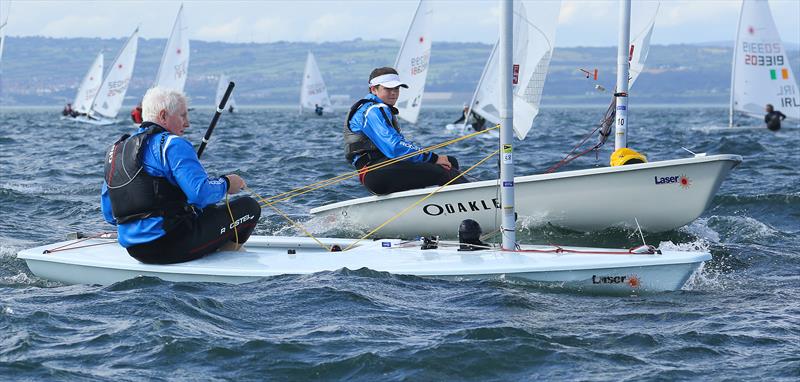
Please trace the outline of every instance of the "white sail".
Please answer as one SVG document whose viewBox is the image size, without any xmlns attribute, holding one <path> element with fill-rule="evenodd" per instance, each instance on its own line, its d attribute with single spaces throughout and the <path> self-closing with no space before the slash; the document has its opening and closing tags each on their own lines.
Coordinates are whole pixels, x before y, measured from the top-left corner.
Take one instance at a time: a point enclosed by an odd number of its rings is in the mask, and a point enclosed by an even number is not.
<svg viewBox="0 0 800 382">
<path fill-rule="evenodd" d="M 432 23 L 432 5 L 430 1 L 420 0 L 419 4 L 397 57 L 395 67 L 402 81 L 407 84 L 410 88 L 401 90 L 396 105 L 399 111 L 399 117 L 411 123 L 416 123 L 420 109 L 429 65 L 431 48 L 430 27 Z"/>
<path fill-rule="evenodd" d="M 218 107 L 223 97 L 229 83 L 230 82 L 228 78 L 225 74 L 221 74 L 219 78 L 217 87 L 216 91 L 214 107 Z M 233 95 L 231 95 L 228 100 L 226 104 L 226 109 L 229 109 L 231 107 L 236 108 L 236 103 L 234 99 Z"/>
<path fill-rule="evenodd" d="M 188 35 L 186 28 L 183 24 L 182 16 L 183 4 L 179 10 L 170 36 L 165 47 L 155 82 L 155 86 L 173 89 L 183 92 L 187 76 L 188 70 L 190 52 Z"/>
<path fill-rule="evenodd" d="M 560 1 L 530 3 L 526 1 L 516 1 L 514 9 L 514 66 L 517 80 L 513 90 L 514 101 L 513 105 L 514 123 L 514 131 L 517 139 L 524 139 L 531 128 L 534 120 L 538 114 L 542 91 L 555 43 L 555 32 L 560 9 Z M 492 52 L 478 86 L 471 106 L 474 111 L 492 123 L 499 123 L 500 83 L 498 79 L 499 73 L 499 65 L 496 47 Z"/>
<path fill-rule="evenodd" d="M 304 74 L 302 79 L 300 103 L 301 109 L 306 108 L 314 110 L 315 106 L 330 107 L 331 105 L 326 86 L 313 55 L 309 50 L 307 57 Z"/>
<path fill-rule="evenodd" d="M 798 93 L 798 87 L 785 50 L 777 30 L 768 4 L 766 0 L 744 0 L 741 9 L 732 68 L 731 93 L 731 123 L 733 111 L 738 111 L 752 117 L 762 118 L 766 104 L 771 104 L 789 118 L 800 119 L 800 97 Z"/>
<path fill-rule="evenodd" d="M 2 62 L 2 57 L 3 49 L 5 41 L 6 28 L 10 10 L 10 2 L 0 1 L 0 62 Z M 0 73 L 2 73 L 2 69 L 0 66 Z"/>
<path fill-rule="evenodd" d="M 138 27 L 130 37 L 110 67 L 93 103 L 91 111 L 95 114 L 108 118 L 115 118 L 120 109 L 131 79 L 134 67 L 138 44 Z"/>
<path fill-rule="evenodd" d="M 651 39 L 656 19 L 660 6 L 660 2 L 638 2 L 633 4 L 632 12 L 631 33 L 631 49 L 629 75 L 629 89 L 633 85 L 641 72 L 642 72 L 649 53 Z"/>
<path fill-rule="evenodd" d="M 74 100 L 72 104 L 72 110 L 85 114 L 89 112 L 92 102 L 95 98 L 102 82 L 104 54 L 100 51 L 80 84 Z"/>
</svg>

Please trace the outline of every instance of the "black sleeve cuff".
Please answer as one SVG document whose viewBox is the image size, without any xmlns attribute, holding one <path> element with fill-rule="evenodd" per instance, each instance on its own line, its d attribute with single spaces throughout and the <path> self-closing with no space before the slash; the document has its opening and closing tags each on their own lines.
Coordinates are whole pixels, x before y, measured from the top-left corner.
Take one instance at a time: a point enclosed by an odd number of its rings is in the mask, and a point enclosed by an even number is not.
<svg viewBox="0 0 800 382">
<path fill-rule="evenodd" d="M 431 156 L 428 161 L 428 162 L 432 163 L 436 163 L 438 159 L 438 155 L 436 153 L 430 152 Z"/>
<path fill-rule="evenodd" d="M 219 178 L 221 178 L 225 181 L 226 187 L 226 193 L 229 189 L 230 191 L 230 182 L 227 176 L 222 176 Z"/>
</svg>

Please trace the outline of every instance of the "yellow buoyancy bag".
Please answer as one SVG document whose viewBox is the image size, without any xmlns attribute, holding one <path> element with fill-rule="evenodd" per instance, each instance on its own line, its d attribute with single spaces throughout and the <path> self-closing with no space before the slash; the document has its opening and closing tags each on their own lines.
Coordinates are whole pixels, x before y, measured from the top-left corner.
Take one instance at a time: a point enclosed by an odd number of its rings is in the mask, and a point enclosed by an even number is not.
<svg viewBox="0 0 800 382">
<path fill-rule="evenodd" d="M 648 159 L 643 155 L 632 149 L 628 148 L 620 148 L 612 153 L 610 160 L 610 165 L 612 166 L 629 165 L 627 164 L 646 163 Z"/>
</svg>

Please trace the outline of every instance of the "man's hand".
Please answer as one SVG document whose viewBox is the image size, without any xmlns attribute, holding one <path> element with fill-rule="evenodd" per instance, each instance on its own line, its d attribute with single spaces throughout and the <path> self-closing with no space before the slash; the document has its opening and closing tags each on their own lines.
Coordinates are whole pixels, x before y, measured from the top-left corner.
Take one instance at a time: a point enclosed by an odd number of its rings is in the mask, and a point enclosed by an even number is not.
<svg viewBox="0 0 800 382">
<path fill-rule="evenodd" d="M 442 166 L 445 170 L 449 171 L 453 168 L 450 162 L 448 157 L 444 155 L 439 155 L 436 164 Z"/>
<path fill-rule="evenodd" d="M 235 194 L 241 191 L 246 185 L 245 181 L 239 176 L 235 174 L 229 174 L 224 176 L 228 179 L 229 186 L 227 192 L 229 194 Z"/>
</svg>

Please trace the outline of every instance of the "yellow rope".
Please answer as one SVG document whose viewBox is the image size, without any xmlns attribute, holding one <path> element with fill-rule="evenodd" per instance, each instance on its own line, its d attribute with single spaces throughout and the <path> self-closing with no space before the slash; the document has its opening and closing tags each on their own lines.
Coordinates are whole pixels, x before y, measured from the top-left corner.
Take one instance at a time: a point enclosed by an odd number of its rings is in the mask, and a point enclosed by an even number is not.
<svg viewBox="0 0 800 382">
<path fill-rule="evenodd" d="M 233 226 L 235 237 L 235 250 L 239 251 L 238 250 L 241 246 L 239 242 L 238 233 L 238 226 L 233 224 L 235 224 L 235 220 L 233 216 L 232 211 L 230 207 L 228 195 L 227 191 L 226 189 L 225 198 L 225 202 L 229 215 L 231 219 L 231 224 L 235 226 Z"/>
<path fill-rule="evenodd" d="M 260 197 L 259 195 L 254 193 L 262 202 L 262 207 L 268 206 L 275 203 L 289 200 L 293 198 L 318 189 L 326 187 L 358 175 L 362 172 L 367 172 L 379 169 L 404 160 L 419 154 L 429 152 L 472 137 L 489 132 L 489 131 L 499 129 L 499 124 L 490 128 L 472 133 L 432 146 L 395 158 L 351 172 L 339 175 L 335 177 L 320 181 L 267 198 Z"/>
<path fill-rule="evenodd" d="M 309 192 L 340 182 L 358 175 L 363 172 L 367 172 L 379 169 L 393 164 L 419 154 L 429 152 L 442 147 L 500 128 L 499 124 L 490 128 L 472 133 L 389 160 L 351 172 L 321 181 L 267 198 L 263 197 L 251 189 L 245 186 L 245 190 L 249 192 L 257 198 L 262 207 L 269 206 L 277 212 L 293 225 L 304 232 L 309 237 L 326 250 L 331 251 L 332 247 L 327 246 L 315 237 L 302 225 L 294 221 L 274 205 L 279 202 L 286 201 Z M 362 240 L 370 236 L 392 221 L 398 218 L 443 188 L 481 164 L 499 152 L 499 149 L 495 151 L 426 196 L 408 207 L 382 224 L 377 228 L 348 246 L 345 250 L 349 249 Z"/>
<path fill-rule="evenodd" d="M 484 158 L 468 169 L 433 191 L 427 195 L 406 208 L 383 223 L 344 249 L 345 252 L 350 249 L 357 244 L 357 243 L 370 236 L 385 226 L 403 215 L 447 186 L 487 160 L 500 152 L 499 148 Z"/>
<path fill-rule="evenodd" d="M 330 252 L 332 247 L 328 247 L 307 230 L 306 230 L 304 226 L 292 220 L 290 217 L 274 206 L 274 203 L 267 203 L 267 205 L 273 209 L 279 214 L 292 224 L 297 228 L 303 231 L 307 236 L 311 238 L 319 245 L 323 248 Z M 253 191 L 245 186 L 245 190 L 251 193 L 263 201 L 264 199 Z"/>
</svg>

